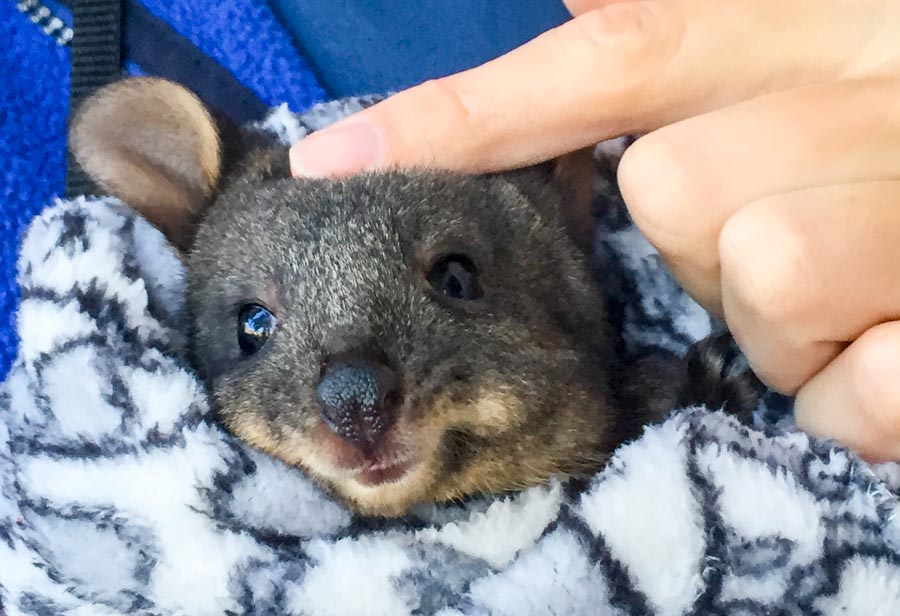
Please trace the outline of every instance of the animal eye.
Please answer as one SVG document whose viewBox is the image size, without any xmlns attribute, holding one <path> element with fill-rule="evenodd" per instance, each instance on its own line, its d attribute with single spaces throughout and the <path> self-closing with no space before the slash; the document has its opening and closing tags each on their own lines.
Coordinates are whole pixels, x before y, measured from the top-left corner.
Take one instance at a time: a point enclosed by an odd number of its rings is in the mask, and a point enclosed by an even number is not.
<svg viewBox="0 0 900 616">
<path fill-rule="evenodd" d="M 435 290 L 455 299 L 474 300 L 482 297 L 482 290 L 479 284 L 477 268 L 471 259 L 463 255 L 454 254 L 442 257 L 433 264 L 427 275 L 427 280 Z"/>
<path fill-rule="evenodd" d="M 241 308 L 238 319 L 238 342 L 241 350 L 245 356 L 249 356 L 260 350 L 275 331 L 277 321 L 274 315 L 266 308 L 257 304 L 248 304 Z"/>
</svg>

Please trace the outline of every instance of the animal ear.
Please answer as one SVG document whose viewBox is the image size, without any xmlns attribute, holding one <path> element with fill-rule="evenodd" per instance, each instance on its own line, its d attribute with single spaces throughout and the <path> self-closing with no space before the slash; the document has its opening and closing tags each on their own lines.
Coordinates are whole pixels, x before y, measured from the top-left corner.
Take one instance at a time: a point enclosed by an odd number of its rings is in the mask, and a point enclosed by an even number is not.
<svg viewBox="0 0 900 616">
<path fill-rule="evenodd" d="M 591 250 L 593 234 L 592 206 L 595 181 L 598 175 L 597 164 L 593 156 L 593 148 L 586 148 L 537 165 L 503 173 L 504 177 L 511 182 L 537 207 L 543 211 L 545 215 L 556 217 L 563 222 L 571 238 L 578 247 L 587 253 Z"/>
<path fill-rule="evenodd" d="M 222 165 L 221 142 L 215 122 L 201 101 L 185 88 L 165 80 L 153 78 L 134 78 L 123 80 L 102 88 L 88 98 L 76 112 L 69 131 L 70 147 L 78 163 L 96 184 L 138 211 L 161 230 L 174 245 L 183 250 L 189 248 L 200 212 L 218 185 Z"/>
<path fill-rule="evenodd" d="M 598 176 L 597 163 L 593 155 L 593 148 L 586 148 L 562 156 L 550 161 L 553 179 L 562 197 L 562 215 L 570 235 L 577 245 L 586 252 L 590 252 L 593 238 L 593 223 L 592 208 L 595 184 Z"/>
</svg>

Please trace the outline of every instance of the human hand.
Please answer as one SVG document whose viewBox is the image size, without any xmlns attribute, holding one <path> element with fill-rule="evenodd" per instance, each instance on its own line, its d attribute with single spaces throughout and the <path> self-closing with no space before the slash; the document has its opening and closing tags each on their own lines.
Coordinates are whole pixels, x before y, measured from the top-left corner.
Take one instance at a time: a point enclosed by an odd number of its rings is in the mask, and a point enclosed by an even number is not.
<svg viewBox="0 0 900 616">
<path fill-rule="evenodd" d="M 777 390 L 796 395 L 797 423 L 812 432 L 836 438 L 876 459 L 900 459 L 900 343 L 900 272 L 894 270 L 900 254 L 900 4 L 873 0 L 619 0 L 568 0 L 575 19 L 500 58 L 475 69 L 412 88 L 301 142 L 292 150 L 292 167 L 297 175 L 336 175 L 391 166 L 432 166 L 471 172 L 493 171 L 538 162 L 620 134 L 647 133 L 627 151 L 618 170 L 622 192 L 637 224 L 661 253 L 686 289 L 706 307 L 723 315 L 759 376 Z"/>
</svg>

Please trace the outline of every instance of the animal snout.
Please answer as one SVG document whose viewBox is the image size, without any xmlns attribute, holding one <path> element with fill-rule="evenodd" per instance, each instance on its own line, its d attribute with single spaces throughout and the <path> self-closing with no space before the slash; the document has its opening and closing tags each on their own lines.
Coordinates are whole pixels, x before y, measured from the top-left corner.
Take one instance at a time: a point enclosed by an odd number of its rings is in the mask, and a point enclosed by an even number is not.
<svg viewBox="0 0 900 616">
<path fill-rule="evenodd" d="M 372 454 L 394 423 L 401 398 L 397 374 L 382 362 L 359 356 L 350 356 L 329 360 L 316 391 L 322 420 L 336 435 L 368 456 Z"/>
</svg>

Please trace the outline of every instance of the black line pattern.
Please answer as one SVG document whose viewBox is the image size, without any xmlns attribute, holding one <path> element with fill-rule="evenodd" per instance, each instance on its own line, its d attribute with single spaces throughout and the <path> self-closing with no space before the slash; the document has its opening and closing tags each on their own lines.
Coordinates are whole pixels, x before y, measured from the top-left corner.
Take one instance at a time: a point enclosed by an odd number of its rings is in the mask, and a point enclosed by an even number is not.
<svg viewBox="0 0 900 616">
<path fill-rule="evenodd" d="M 513 497 L 422 509 L 405 520 L 387 522 L 350 515 L 298 473 L 236 442 L 211 422 L 204 392 L 179 356 L 184 334 L 178 331 L 179 263 L 152 228 L 112 200 L 75 200 L 55 204 L 33 223 L 23 246 L 19 272 L 24 296 L 18 319 L 22 341 L 18 364 L 0 391 L 0 607 L 2 614 L 466 614 L 900 614 L 900 466 L 871 467 L 844 451 L 791 430 L 789 401 L 775 398 L 757 412 L 757 430 L 748 429 L 719 413 L 686 408 L 624 448 L 594 479 L 526 491 Z M 637 355 L 654 346 L 679 351 L 716 324 L 684 296 L 634 228 L 610 182 L 598 186 L 598 270 L 623 330 L 622 349 Z M 326 104 L 298 120 L 282 108 L 259 126 L 290 141 L 374 99 Z M 631 503 L 633 515 L 617 516 L 604 495 L 630 503 L 633 494 L 649 494 Z M 155 258 L 147 261 L 147 242 L 155 246 Z"/>
</svg>

